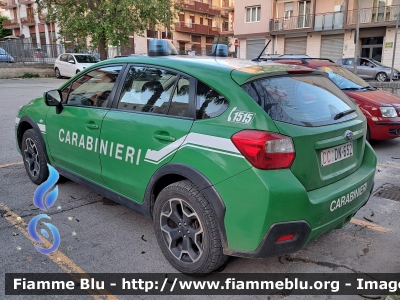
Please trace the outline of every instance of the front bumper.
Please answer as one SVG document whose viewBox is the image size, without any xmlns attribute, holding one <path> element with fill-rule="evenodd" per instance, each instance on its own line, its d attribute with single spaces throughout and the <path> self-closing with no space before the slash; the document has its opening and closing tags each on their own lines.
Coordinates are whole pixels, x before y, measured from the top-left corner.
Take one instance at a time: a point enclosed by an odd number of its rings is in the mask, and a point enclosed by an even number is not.
<svg viewBox="0 0 400 300">
<path fill-rule="evenodd" d="M 300 249 L 309 242 L 334 229 L 343 227 L 368 200 L 372 191 L 376 166 L 376 157 L 371 147 L 366 144 L 363 162 L 358 170 L 343 179 L 319 189 L 307 192 L 294 175 L 287 169 L 283 170 L 265 171 L 254 169 L 249 170 L 231 178 L 215 186 L 224 201 L 226 207 L 225 222 L 227 241 L 227 246 L 224 250 L 224 254 L 245 257 L 266 257 L 292 253 Z M 362 194 L 342 205 L 337 204 L 338 200 L 352 193 L 360 187 L 364 187 Z M 295 234 L 295 237 L 288 241 L 276 243 L 277 237 L 287 234 Z"/>
<path fill-rule="evenodd" d="M 373 122 L 372 127 L 370 124 L 370 127 L 371 139 L 376 140 L 386 140 L 393 139 L 399 137 L 400 137 L 400 116 L 399 118 L 395 118 L 395 119 L 399 119 L 399 121 L 377 121 Z"/>
</svg>

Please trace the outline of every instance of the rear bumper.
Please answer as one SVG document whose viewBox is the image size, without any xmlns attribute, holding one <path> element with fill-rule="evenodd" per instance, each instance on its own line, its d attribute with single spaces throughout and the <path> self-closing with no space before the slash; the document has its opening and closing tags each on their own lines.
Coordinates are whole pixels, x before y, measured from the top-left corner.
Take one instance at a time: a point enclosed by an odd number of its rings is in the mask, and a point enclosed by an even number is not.
<svg viewBox="0 0 400 300">
<path fill-rule="evenodd" d="M 218 190 L 226 205 L 225 224 L 228 247 L 224 248 L 224 253 L 228 255 L 257 258 L 282 255 L 296 252 L 309 242 L 316 239 L 323 234 L 328 233 L 334 229 L 343 227 L 368 200 L 373 189 L 376 164 L 376 156 L 367 142 L 362 164 L 357 171 L 336 182 L 319 189 L 307 192 L 289 170 L 262 171 L 253 169 L 215 186 Z M 237 197 L 228 202 L 224 190 L 219 188 L 223 185 L 229 186 L 231 193 L 231 197 Z M 291 240 L 283 242 L 277 242 L 278 237 L 289 234 L 295 234 Z M 251 173 L 258 175 L 258 185 L 256 178 Z M 260 180 L 265 188 L 260 187 Z M 246 182 L 246 186 L 243 186 L 242 182 Z"/>
</svg>

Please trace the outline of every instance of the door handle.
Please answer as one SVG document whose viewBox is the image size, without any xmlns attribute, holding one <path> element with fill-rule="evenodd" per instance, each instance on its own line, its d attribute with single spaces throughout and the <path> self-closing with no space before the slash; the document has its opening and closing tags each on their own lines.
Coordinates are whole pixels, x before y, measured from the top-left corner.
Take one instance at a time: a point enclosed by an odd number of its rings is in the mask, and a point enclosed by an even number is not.
<svg viewBox="0 0 400 300">
<path fill-rule="evenodd" d="M 159 140 L 169 141 L 170 142 L 174 142 L 176 139 L 172 136 L 166 135 L 154 134 L 153 137 Z"/>
<path fill-rule="evenodd" d="M 99 126 L 95 124 L 86 124 L 86 126 L 85 124 L 86 128 L 93 129 L 99 129 Z"/>
</svg>

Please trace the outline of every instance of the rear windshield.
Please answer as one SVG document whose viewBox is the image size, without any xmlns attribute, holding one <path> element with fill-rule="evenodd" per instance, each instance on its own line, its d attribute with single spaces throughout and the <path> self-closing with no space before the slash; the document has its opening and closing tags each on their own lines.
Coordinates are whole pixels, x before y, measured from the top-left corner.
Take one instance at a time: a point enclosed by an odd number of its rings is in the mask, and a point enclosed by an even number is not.
<svg viewBox="0 0 400 300">
<path fill-rule="evenodd" d="M 297 125 L 310 127 L 327 125 L 346 121 L 354 118 L 358 115 L 354 112 L 348 113 L 350 110 L 355 109 L 355 104 L 327 77 L 315 75 L 308 75 L 306 76 L 293 76 L 265 78 L 258 79 L 242 86 L 242 87 L 265 111 L 273 120 Z M 347 112 L 341 117 L 337 116 L 342 112 Z"/>
</svg>

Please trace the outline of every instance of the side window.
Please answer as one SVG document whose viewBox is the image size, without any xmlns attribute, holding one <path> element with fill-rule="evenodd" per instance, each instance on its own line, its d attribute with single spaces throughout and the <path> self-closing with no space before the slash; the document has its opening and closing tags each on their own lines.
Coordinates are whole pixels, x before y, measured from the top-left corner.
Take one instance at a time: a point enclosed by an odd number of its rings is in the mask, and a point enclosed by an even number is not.
<svg viewBox="0 0 400 300">
<path fill-rule="evenodd" d="M 70 85 L 63 89 L 62 92 L 63 101 L 64 103 L 66 98 L 66 105 L 87 106 L 106 107 L 107 103 L 109 100 L 111 92 L 118 76 L 123 66 L 113 66 L 111 67 L 104 67 L 93 70 L 81 76 Z"/>
<path fill-rule="evenodd" d="M 68 55 L 67 62 L 71 61 L 75 61 L 72 55 Z"/>
<path fill-rule="evenodd" d="M 190 85 L 190 81 L 188 78 L 181 76 L 179 79 L 172 98 L 169 110 L 168 111 L 168 115 L 187 117 L 189 117 L 189 97 Z"/>
<path fill-rule="evenodd" d="M 68 62 L 67 61 L 68 57 L 68 54 L 63 54 L 62 56 L 61 54 L 60 61 Z"/>
<path fill-rule="evenodd" d="M 170 99 L 174 90 L 176 80 L 178 76 L 177 74 L 169 71 L 155 68 L 143 67 L 131 67 L 125 80 L 118 105 L 118 109 L 161 114 L 167 114 Z"/>
<path fill-rule="evenodd" d="M 196 119 L 204 119 L 216 117 L 222 114 L 229 106 L 229 102 L 222 96 L 217 92 L 207 85 L 199 81 L 198 80 L 197 87 L 197 92 L 196 115 Z"/>
<path fill-rule="evenodd" d="M 354 59 L 347 59 L 346 62 L 347 65 L 354 65 Z"/>
</svg>

